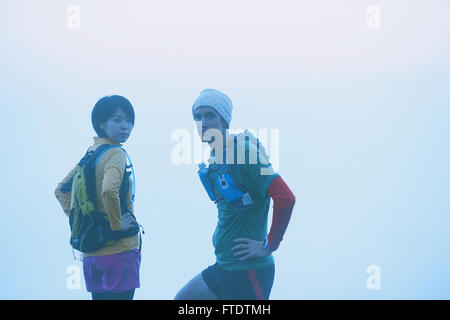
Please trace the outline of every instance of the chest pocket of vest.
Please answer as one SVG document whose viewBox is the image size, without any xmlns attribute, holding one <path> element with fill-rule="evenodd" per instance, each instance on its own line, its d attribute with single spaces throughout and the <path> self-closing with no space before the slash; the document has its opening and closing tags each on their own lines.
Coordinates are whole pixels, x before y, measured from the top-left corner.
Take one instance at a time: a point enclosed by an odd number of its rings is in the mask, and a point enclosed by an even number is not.
<svg viewBox="0 0 450 320">
<path fill-rule="evenodd" d="M 247 190 L 243 187 L 237 184 L 233 178 L 231 172 L 231 168 L 229 164 L 215 164 L 211 166 L 210 170 L 217 170 L 217 174 L 215 180 L 218 189 L 221 195 L 225 200 L 227 204 L 233 211 L 238 212 L 246 211 L 254 206 L 254 198 L 252 194 Z"/>
</svg>

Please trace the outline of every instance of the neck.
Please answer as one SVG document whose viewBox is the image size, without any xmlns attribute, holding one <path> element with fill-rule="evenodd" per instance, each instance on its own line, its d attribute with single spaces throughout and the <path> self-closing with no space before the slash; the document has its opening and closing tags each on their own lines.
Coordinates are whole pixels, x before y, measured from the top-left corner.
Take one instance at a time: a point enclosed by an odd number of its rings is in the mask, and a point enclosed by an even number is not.
<svg viewBox="0 0 450 320">
<path fill-rule="evenodd" d="M 94 137 L 94 141 L 97 142 L 101 143 L 102 141 L 115 145 L 122 145 L 122 144 L 116 141 L 115 140 L 108 137 L 100 137 L 96 136 L 98 137 Z"/>
</svg>

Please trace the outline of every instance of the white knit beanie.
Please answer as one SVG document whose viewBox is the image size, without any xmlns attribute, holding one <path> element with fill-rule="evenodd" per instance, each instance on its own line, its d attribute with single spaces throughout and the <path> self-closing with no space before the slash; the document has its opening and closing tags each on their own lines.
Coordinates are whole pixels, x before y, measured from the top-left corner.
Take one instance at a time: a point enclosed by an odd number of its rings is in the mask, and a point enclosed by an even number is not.
<svg viewBox="0 0 450 320">
<path fill-rule="evenodd" d="M 214 109 L 220 114 L 227 124 L 228 128 L 231 120 L 232 107 L 233 109 L 232 103 L 229 97 L 223 93 L 217 90 L 208 88 L 203 90 L 199 95 L 195 101 L 192 108 L 192 112 L 195 117 L 195 112 L 197 108 L 202 107 L 208 106 Z"/>
</svg>

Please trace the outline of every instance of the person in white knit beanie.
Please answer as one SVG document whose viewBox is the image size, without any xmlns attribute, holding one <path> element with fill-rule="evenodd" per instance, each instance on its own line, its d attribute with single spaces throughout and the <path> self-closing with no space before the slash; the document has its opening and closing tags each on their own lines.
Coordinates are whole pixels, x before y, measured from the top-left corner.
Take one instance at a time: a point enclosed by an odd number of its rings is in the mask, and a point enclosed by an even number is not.
<svg viewBox="0 0 450 320">
<path fill-rule="evenodd" d="M 192 107 L 193 116 L 203 142 L 208 142 L 211 150 L 208 168 L 204 163 L 199 165 L 198 175 L 210 200 L 216 204 L 218 221 L 213 236 L 213 243 L 216 262 L 199 273 L 177 292 L 175 300 L 208 299 L 242 300 L 268 299 L 274 282 L 275 262 L 272 252 L 278 249 L 289 222 L 296 198 L 282 178 L 272 167 L 259 140 L 247 131 L 239 134 L 228 133 L 233 106 L 229 97 L 220 91 L 212 89 L 205 89 L 199 94 Z M 271 197 L 274 204 L 272 223 L 269 234 L 267 228 Z"/>
</svg>

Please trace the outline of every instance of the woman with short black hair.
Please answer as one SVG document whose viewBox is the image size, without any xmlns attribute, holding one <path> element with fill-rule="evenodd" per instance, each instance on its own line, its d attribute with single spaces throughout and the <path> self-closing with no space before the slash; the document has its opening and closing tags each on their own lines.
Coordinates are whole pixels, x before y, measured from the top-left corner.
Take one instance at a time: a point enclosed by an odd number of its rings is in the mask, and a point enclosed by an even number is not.
<svg viewBox="0 0 450 320">
<path fill-rule="evenodd" d="M 98 159 L 95 166 L 95 196 L 96 210 L 106 213 L 112 231 L 126 231 L 136 226 L 137 222 L 134 216 L 132 178 L 126 174 L 127 168 L 127 154 L 121 146 L 127 141 L 134 126 L 135 116 L 132 104 L 124 97 L 117 95 L 102 97 L 95 105 L 92 111 L 91 118 L 93 127 L 97 134 L 94 138 L 94 144 L 89 147 L 88 151 L 94 151 L 105 144 L 109 147 Z M 132 236 L 108 243 L 100 250 L 90 253 L 83 253 L 83 267 L 87 291 L 91 292 L 93 300 L 113 300 L 117 299 L 130 300 L 134 297 L 135 289 L 140 287 L 139 272 L 141 258 L 140 245 L 140 238 L 137 234 Z M 55 191 L 56 196 L 67 216 L 70 216 L 71 196 L 70 188 L 64 188 L 71 180 L 76 171 L 76 166 L 58 185 Z M 127 195 L 119 194 L 122 184 L 127 184 Z"/>
</svg>

